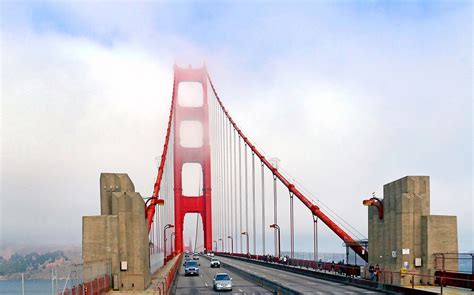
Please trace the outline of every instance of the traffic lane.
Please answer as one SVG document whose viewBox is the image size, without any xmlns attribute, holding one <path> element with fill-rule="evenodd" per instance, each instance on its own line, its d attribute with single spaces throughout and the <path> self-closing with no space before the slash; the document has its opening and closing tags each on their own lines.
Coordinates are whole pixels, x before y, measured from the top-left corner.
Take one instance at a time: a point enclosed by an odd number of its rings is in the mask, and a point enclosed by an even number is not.
<svg viewBox="0 0 474 295">
<path fill-rule="evenodd" d="M 218 258 L 223 262 L 253 274 L 272 280 L 288 287 L 302 293 L 309 294 L 333 294 L 335 292 L 342 292 L 342 294 L 348 294 L 352 293 L 357 294 L 385 294 L 378 292 L 369 290 L 341 283 L 328 281 L 294 273 L 254 264 L 247 262 L 230 258 L 220 257 Z"/>
<path fill-rule="evenodd" d="M 241 293 L 248 294 L 274 294 L 269 291 L 251 282 L 244 279 L 240 276 L 231 271 L 227 270 L 225 267 L 217 268 L 210 268 L 210 261 L 201 258 L 199 261 L 200 265 L 200 276 L 184 276 L 184 268 L 181 264 L 176 280 L 176 294 L 214 294 L 218 293 L 213 290 L 213 282 L 212 280 L 215 274 L 221 272 L 226 272 L 231 276 L 233 287 L 232 294 L 237 294 Z"/>
</svg>

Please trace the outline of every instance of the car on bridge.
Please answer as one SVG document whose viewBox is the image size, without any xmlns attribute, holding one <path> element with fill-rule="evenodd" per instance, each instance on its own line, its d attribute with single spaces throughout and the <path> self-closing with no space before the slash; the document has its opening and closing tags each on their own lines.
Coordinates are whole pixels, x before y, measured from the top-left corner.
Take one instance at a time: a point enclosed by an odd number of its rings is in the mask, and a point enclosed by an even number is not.
<svg viewBox="0 0 474 295">
<path fill-rule="evenodd" d="M 211 258 L 210 265 L 211 268 L 220 268 L 221 265 L 219 260 L 215 258 Z"/>
<path fill-rule="evenodd" d="M 199 260 L 199 256 L 196 252 L 193 256 L 193 260 Z"/>
<path fill-rule="evenodd" d="M 185 263 L 191 260 L 190 257 L 185 257 L 184 260 L 183 266 L 184 266 L 187 264 Z"/>
<path fill-rule="evenodd" d="M 232 278 L 226 273 L 216 273 L 213 279 L 213 287 L 214 291 L 232 291 Z"/>
<path fill-rule="evenodd" d="M 184 272 L 185 276 L 192 275 L 199 275 L 200 270 L 199 267 L 200 264 L 199 263 L 195 261 L 189 260 L 190 261 L 186 261 L 184 265 Z"/>
</svg>

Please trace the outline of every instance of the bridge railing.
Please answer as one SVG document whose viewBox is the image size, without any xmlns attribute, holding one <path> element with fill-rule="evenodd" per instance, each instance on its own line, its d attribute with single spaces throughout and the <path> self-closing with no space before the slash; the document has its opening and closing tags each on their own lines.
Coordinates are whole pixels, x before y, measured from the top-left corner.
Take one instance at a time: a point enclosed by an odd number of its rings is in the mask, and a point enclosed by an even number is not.
<svg viewBox="0 0 474 295">
<path fill-rule="evenodd" d="M 82 274 L 75 270 L 70 272 L 67 278 L 71 277 L 70 286 L 67 281 L 63 289 L 56 290 L 56 294 L 73 295 L 97 295 L 104 294 L 110 290 L 112 281 L 111 274 L 111 265 L 109 261 L 100 261 L 92 264 L 86 267 L 81 266 Z M 77 276 L 73 280 L 73 275 Z"/>
<path fill-rule="evenodd" d="M 436 286 L 440 287 L 441 294 L 443 292 L 443 288 L 450 286 L 474 290 L 474 280 L 470 274 L 467 274 L 463 277 L 447 273 L 437 272 L 433 275 L 427 275 L 410 272 L 405 272 L 407 273 L 382 270 L 375 274 L 373 279 L 379 283 L 391 285 L 399 285 L 410 288 L 415 288 L 418 286 Z M 368 276 L 363 279 L 370 278 L 370 274 L 365 274 Z"/>
<path fill-rule="evenodd" d="M 173 263 L 169 263 L 161 268 L 162 269 L 158 270 L 163 272 L 160 276 L 159 274 L 157 281 L 153 282 L 152 280 L 153 290 L 153 294 L 157 294 L 160 295 L 165 294 L 169 294 L 171 290 L 170 290 L 176 275 L 176 273 L 181 263 L 182 259 L 182 252 L 176 256 L 173 257 L 174 260 L 169 261 Z"/>
<path fill-rule="evenodd" d="M 110 290 L 111 282 L 111 278 L 109 274 L 102 276 L 98 277 L 88 282 L 79 284 L 72 287 L 73 288 L 68 288 L 58 294 L 71 295 L 97 295 L 104 294 Z"/>
</svg>

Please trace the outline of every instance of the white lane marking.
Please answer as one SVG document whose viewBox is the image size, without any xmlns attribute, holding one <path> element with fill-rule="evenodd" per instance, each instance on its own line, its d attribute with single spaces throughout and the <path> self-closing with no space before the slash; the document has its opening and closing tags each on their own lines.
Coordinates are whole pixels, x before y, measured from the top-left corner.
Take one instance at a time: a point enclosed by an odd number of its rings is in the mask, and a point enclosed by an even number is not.
<svg viewBox="0 0 474 295">
<path fill-rule="evenodd" d="M 238 290 L 241 292 L 243 292 L 243 290 L 241 289 Z"/>
</svg>

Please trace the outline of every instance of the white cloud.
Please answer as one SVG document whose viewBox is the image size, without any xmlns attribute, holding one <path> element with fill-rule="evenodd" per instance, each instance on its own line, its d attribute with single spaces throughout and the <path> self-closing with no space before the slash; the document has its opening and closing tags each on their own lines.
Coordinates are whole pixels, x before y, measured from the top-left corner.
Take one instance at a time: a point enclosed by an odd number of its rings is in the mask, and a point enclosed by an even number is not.
<svg viewBox="0 0 474 295">
<path fill-rule="evenodd" d="M 472 230 L 472 140 L 471 44 L 462 32 L 466 22 L 465 14 L 451 11 L 438 19 L 427 19 L 421 24 L 410 22 L 397 28 L 382 20 L 349 15 L 345 22 L 335 24 L 331 17 L 332 10 L 318 16 L 316 25 L 310 18 L 294 13 L 256 11 L 243 23 L 234 10 L 214 17 L 214 23 L 199 23 L 189 29 L 192 33 L 156 27 L 156 22 L 175 21 L 178 28 L 187 30 L 186 19 L 193 17 L 190 9 L 157 13 L 139 7 L 133 14 L 125 6 L 104 17 L 103 10 L 85 6 L 73 9 L 74 28 L 84 28 L 88 33 L 73 35 L 55 33 L 53 29 L 35 33 L 23 27 L 3 35 L 2 96 L 2 233 L 5 239 L 25 240 L 80 239 L 80 216 L 98 213 L 98 175 L 104 171 L 128 172 L 142 195 L 150 195 L 155 175 L 154 158 L 161 153 L 171 94 L 173 62 L 198 64 L 207 56 L 208 67 L 222 99 L 244 132 L 271 156 L 280 157 L 282 166 L 357 229 L 366 233 L 366 209 L 360 202 L 374 191 L 382 197 L 382 185 L 405 175 L 424 174 L 432 176 L 432 213 L 459 215 L 460 250 L 472 250 L 472 242 L 468 235 Z M 312 225 L 308 210 L 297 204 L 298 236 L 307 238 L 301 249 L 310 250 Z M 339 249 L 340 241 L 331 233 L 322 229 L 321 250 Z M 288 217 L 287 202 L 282 189 L 279 214 L 282 220 Z M 32 220 L 43 220 L 31 230 Z M 116 35 L 111 44 L 102 41 Z"/>
<path fill-rule="evenodd" d="M 72 239 L 80 242 L 81 216 L 98 213 L 98 179 L 100 171 L 128 172 L 143 195 L 151 193 L 155 171 L 153 158 L 160 154 L 172 86 L 172 73 L 169 65 L 163 65 L 161 61 L 135 48 L 107 48 L 85 39 L 72 38 L 54 34 L 44 35 L 29 34 L 21 37 L 6 36 L 3 55 L 9 57 L 3 66 L 2 112 L 2 169 L 2 198 L 4 209 L 2 213 L 4 240 L 56 242 Z M 35 221 L 42 221 L 32 226 Z"/>
</svg>

